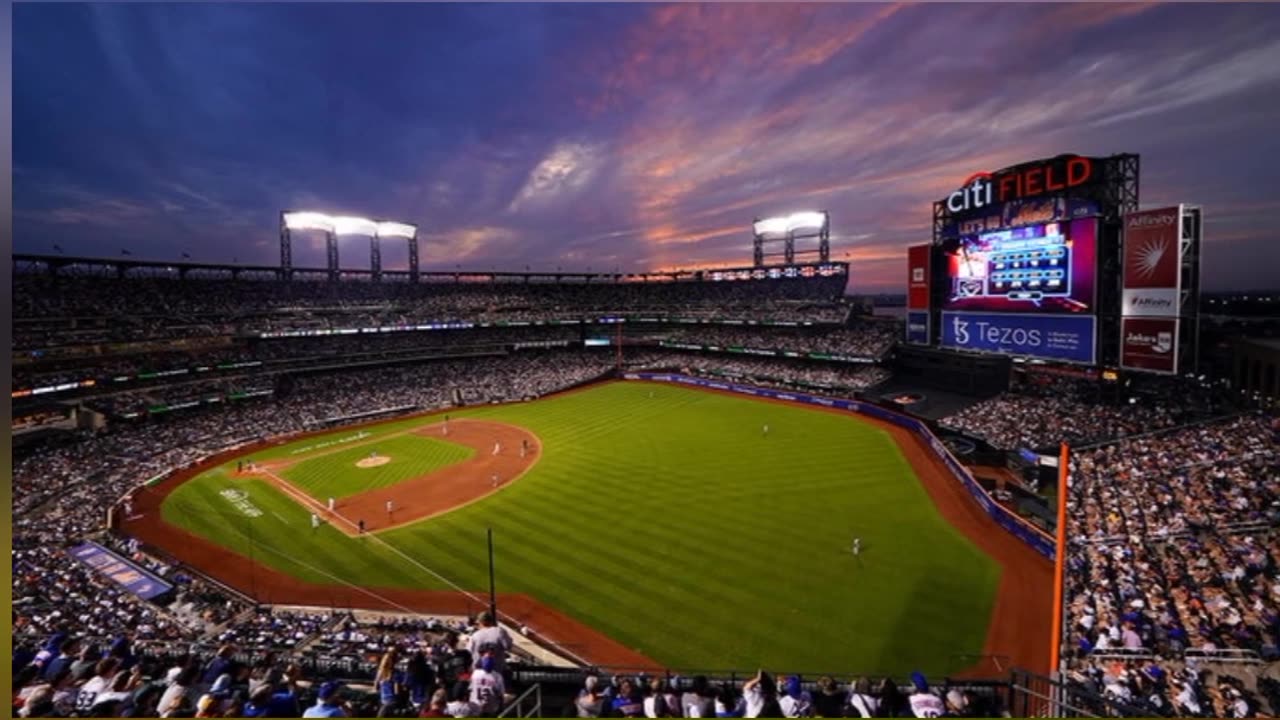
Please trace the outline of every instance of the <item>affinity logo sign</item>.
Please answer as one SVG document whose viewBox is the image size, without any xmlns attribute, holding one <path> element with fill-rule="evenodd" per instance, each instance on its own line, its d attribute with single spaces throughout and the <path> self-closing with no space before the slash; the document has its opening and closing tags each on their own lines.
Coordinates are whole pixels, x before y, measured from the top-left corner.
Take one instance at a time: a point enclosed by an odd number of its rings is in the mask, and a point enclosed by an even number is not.
<svg viewBox="0 0 1280 720">
<path fill-rule="evenodd" d="M 1126 217 L 1124 240 L 1124 267 L 1123 316 L 1128 317 L 1172 317 L 1178 315 L 1178 300 L 1180 285 L 1181 248 L 1180 244 L 1181 206 L 1130 214 Z"/>
</svg>

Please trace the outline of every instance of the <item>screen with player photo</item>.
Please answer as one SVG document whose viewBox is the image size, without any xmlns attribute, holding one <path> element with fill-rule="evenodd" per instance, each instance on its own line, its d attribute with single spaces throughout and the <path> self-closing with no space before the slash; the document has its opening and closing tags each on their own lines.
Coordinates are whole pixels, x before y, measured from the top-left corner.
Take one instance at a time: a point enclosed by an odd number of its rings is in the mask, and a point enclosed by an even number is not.
<svg viewBox="0 0 1280 720">
<path fill-rule="evenodd" d="M 1094 307 L 1096 248 L 1096 221 L 1093 217 L 990 231 L 974 235 L 961 236 L 957 246 L 945 254 L 949 295 L 942 309 L 953 311 L 1091 314 Z"/>
</svg>

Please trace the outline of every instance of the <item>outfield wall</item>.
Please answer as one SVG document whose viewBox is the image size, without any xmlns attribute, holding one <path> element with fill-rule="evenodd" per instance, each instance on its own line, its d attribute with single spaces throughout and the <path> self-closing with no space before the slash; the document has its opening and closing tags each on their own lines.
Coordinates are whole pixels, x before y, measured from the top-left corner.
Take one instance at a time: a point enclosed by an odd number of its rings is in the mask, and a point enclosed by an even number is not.
<svg viewBox="0 0 1280 720">
<path fill-rule="evenodd" d="M 966 489 L 983 510 L 1004 529 L 1050 560 L 1054 559 L 1056 547 L 1055 538 L 1043 532 L 997 502 L 980 486 L 966 467 L 958 461 L 924 423 L 914 418 L 887 410 L 876 405 L 855 400 L 817 396 L 789 390 L 780 390 L 688 376 L 675 373 L 627 372 L 622 375 L 623 379 L 675 383 L 791 402 L 844 410 L 889 422 L 909 430 L 930 447 L 952 474 Z"/>
</svg>

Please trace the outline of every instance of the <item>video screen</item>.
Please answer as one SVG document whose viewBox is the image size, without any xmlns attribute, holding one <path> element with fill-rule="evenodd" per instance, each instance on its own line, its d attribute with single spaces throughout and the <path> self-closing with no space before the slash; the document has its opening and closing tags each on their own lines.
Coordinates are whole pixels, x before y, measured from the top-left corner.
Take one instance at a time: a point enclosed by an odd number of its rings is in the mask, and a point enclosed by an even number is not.
<svg viewBox="0 0 1280 720">
<path fill-rule="evenodd" d="M 946 254 L 949 291 L 943 310 L 966 311 L 1088 314 L 1093 312 L 1095 292 L 1096 222 L 1092 217 L 1041 224 L 961 236 L 957 249 Z"/>
</svg>

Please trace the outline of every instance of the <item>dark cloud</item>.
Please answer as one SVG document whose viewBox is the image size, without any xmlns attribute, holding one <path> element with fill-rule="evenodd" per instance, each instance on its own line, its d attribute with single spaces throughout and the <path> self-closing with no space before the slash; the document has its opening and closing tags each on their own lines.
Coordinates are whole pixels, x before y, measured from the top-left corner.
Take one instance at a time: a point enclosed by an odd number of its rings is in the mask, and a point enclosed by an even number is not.
<svg viewBox="0 0 1280 720">
<path fill-rule="evenodd" d="M 677 4 L 673 5 L 21 4 L 14 7 L 15 248 L 113 255 L 125 244 L 140 256 L 274 262 L 279 210 L 305 208 L 416 222 L 423 228 L 423 260 L 431 266 L 648 268 L 746 261 L 752 217 L 805 208 L 831 210 L 838 255 L 854 262 L 855 288 L 898 288 L 904 246 L 929 237 L 929 203 L 974 171 L 1061 152 L 1143 154 L 1143 203 L 1194 202 L 1206 206 L 1206 282 L 1211 288 L 1277 285 L 1280 255 L 1273 231 L 1280 171 L 1261 160 L 1280 156 L 1275 123 L 1280 99 L 1280 8 L 1268 5 L 1080 4 L 920 5 Z M 302 242 L 297 262 L 321 262 L 315 242 Z M 368 264 L 358 241 L 346 241 L 342 256 Z M 402 247 L 385 251 L 391 266 L 403 263 Z"/>
</svg>

